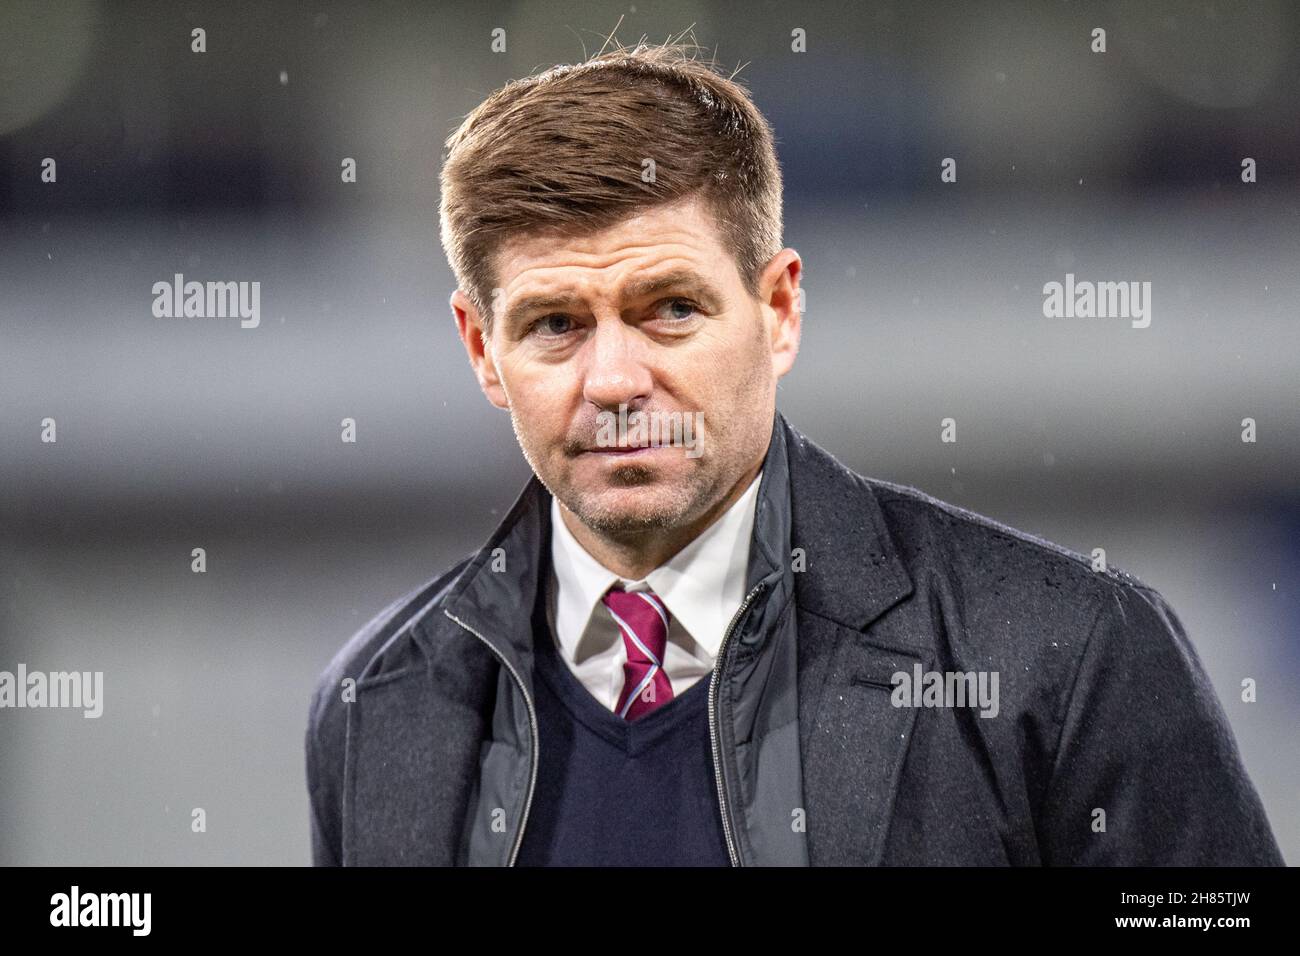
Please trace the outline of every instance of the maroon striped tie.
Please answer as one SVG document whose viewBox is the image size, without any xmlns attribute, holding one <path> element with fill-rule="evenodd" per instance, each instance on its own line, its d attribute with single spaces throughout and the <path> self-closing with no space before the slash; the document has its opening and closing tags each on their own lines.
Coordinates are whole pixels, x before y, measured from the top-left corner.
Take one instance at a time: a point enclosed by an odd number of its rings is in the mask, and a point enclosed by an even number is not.
<svg viewBox="0 0 1300 956">
<path fill-rule="evenodd" d="M 620 628 L 626 652 L 624 667 L 624 685 L 614 711 L 626 720 L 634 721 L 673 699 L 672 686 L 664 669 L 664 660 L 670 616 L 661 599 L 650 590 L 627 592 L 617 583 L 601 598 Z"/>
</svg>

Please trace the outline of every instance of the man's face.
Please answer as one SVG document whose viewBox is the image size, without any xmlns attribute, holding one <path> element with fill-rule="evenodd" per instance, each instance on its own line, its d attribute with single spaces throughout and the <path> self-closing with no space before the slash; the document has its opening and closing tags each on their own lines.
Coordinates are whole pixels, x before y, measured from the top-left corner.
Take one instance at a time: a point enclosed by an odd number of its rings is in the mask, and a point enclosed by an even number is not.
<svg viewBox="0 0 1300 956">
<path fill-rule="evenodd" d="M 453 296 L 453 309 L 483 389 L 493 403 L 508 410 L 523 453 L 542 483 L 590 529 L 606 536 L 626 539 L 646 530 L 687 526 L 737 490 L 737 483 L 758 469 L 770 438 L 777 380 L 791 367 L 798 347 L 799 317 L 797 303 L 800 262 L 794 250 L 782 250 L 764 270 L 757 299 L 746 292 L 732 255 L 724 248 L 707 205 L 694 199 L 648 210 L 603 231 L 574 238 L 523 237 L 506 242 L 495 257 L 498 282 L 490 341 L 484 345 L 477 313 L 462 292 Z M 678 413 L 683 424 L 703 423 L 694 448 L 675 445 L 629 449 L 602 447 L 600 412 L 617 417 L 621 404 L 628 413 Z"/>
</svg>

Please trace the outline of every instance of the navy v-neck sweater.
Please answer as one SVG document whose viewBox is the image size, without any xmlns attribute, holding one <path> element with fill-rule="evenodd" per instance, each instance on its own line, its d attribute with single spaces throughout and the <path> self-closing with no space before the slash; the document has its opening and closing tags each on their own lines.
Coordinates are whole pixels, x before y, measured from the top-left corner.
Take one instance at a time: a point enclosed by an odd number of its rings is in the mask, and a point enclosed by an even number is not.
<svg viewBox="0 0 1300 956">
<path fill-rule="evenodd" d="M 715 782 L 707 709 L 709 677 L 702 677 L 678 697 L 631 723 L 599 703 L 562 659 L 541 602 L 533 615 L 535 654 L 535 690 L 540 756 L 536 786 L 516 864 L 522 866 L 730 866 Z"/>
</svg>

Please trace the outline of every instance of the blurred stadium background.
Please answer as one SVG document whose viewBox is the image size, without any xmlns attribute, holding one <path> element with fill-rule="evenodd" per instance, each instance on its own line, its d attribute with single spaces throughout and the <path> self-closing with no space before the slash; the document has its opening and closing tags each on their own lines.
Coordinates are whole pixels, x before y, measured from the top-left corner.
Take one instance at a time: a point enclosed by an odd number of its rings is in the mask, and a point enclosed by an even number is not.
<svg viewBox="0 0 1300 956">
<path fill-rule="evenodd" d="M 1081 4 L 669 3 L 4 3 L 0 8 L 0 669 L 105 671 L 105 713 L 0 710 L 0 864 L 297 864 L 309 861 L 302 741 L 309 693 L 320 670 L 357 625 L 482 542 L 529 476 L 507 419 L 478 393 L 446 305 L 454 284 L 438 243 L 437 178 L 442 142 L 465 113 L 506 80 L 593 53 L 616 23 L 620 41 L 663 40 L 687 28 L 749 87 L 776 130 L 785 177 L 787 240 L 804 258 L 807 307 L 801 355 L 778 400 L 793 424 L 861 473 L 908 484 L 1087 554 L 1094 547 L 1162 592 L 1181 616 L 1216 687 L 1288 861 L 1300 863 L 1300 414 L 1300 11 L 1286 2 Z M 1152 281 L 1153 322 L 1141 331 L 1122 319 L 1044 319 L 1041 287 L 1069 272 L 1081 279 Z M 260 280 L 262 326 L 244 331 L 236 319 L 154 319 L 151 286 L 180 272 L 195 280 Z M 958 444 L 938 440 L 943 417 L 959 419 Z M 339 183 L 342 157 L 358 160 L 358 183 Z M 341 418 L 357 419 L 358 444 L 339 442 Z M 957 158 L 958 183 L 940 183 L 941 158 Z M 207 574 L 190 572 L 191 548 L 207 549 Z M 57 419 L 58 443 L 40 443 L 40 421 Z M 39 182 L 43 158 L 57 159 L 58 183 Z M 190 53 L 191 28 L 207 30 L 207 53 Z M 1258 161 L 1258 183 L 1241 183 L 1242 158 Z M 191 808 L 205 808 L 207 833 L 190 833 Z M 1107 30 L 1107 53 L 1089 51 L 1092 28 Z M 1240 440 L 1244 417 L 1258 421 L 1258 443 Z M 1258 681 L 1258 702 L 1239 699 L 1245 677 Z M 792 29 L 806 29 L 807 53 L 791 52 Z M 507 52 L 490 52 L 495 27 L 507 30 Z"/>
</svg>

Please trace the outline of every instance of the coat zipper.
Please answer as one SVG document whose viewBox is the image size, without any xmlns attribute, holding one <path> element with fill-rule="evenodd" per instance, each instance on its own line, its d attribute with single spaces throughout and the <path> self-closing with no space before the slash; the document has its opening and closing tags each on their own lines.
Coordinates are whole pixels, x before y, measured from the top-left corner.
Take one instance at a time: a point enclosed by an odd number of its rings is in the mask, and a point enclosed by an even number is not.
<svg viewBox="0 0 1300 956">
<path fill-rule="evenodd" d="M 532 741 L 530 760 L 530 779 L 523 813 L 515 840 L 506 866 L 514 866 L 521 844 L 533 796 L 537 776 L 538 760 L 539 732 L 533 703 L 518 672 L 506 657 L 483 635 L 444 609 L 444 613 L 452 620 L 483 642 L 506 667 L 518 685 L 526 703 L 529 718 Z"/>
<path fill-rule="evenodd" d="M 766 588 L 766 583 L 761 582 L 749 593 L 734 615 L 724 633 L 710 681 L 708 700 L 709 723 L 714 762 L 715 776 L 725 840 L 732 866 L 739 866 L 740 862 L 735 848 L 721 767 L 720 736 L 716 726 L 716 711 L 715 707 L 716 691 L 726 658 L 725 654 L 729 640 L 737 622 L 749 607 L 755 597 Z"/>
</svg>

